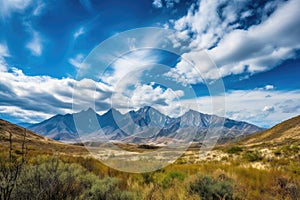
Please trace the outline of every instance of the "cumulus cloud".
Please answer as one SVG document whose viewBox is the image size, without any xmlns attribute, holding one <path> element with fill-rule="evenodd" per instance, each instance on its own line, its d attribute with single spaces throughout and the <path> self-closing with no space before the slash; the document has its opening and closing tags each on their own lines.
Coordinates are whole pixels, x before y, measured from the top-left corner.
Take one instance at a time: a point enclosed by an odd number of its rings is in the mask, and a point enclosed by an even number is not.
<svg viewBox="0 0 300 200">
<path fill-rule="evenodd" d="M 30 110 L 24 110 L 17 106 L 9 105 L 11 106 L 0 106 L 0 116 L 3 115 L 9 115 L 15 117 L 15 119 L 18 119 L 22 121 L 23 122 L 29 123 L 33 123 L 40 122 L 42 118 L 43 119 L 46 119 L 52 117 L 53 115 L 51 114 L 38 111 Z"/>
<path fill-rule="evenodd" d="M 152 105 L 166 114 L 174 115 L 178 114 L 180 107 L 179 101 L 180 97 L 184 96 L 184 92 L 180 90 L 173 90 L 169 88 L 165 89 L 159 86 L 155 86 L 155 83 L 148 84 L 138 84 L 129 92 L 131 96 L 126 96 L 115 88 L 104 83 L 88 79 L 75 80 L 71 78 L 58 79 L 47 76 L 29 76 L 25 74 L 20 70 L 16 68 L 12 68 L 7 71 L 0 71 L 1 80 L 0 81 L 0 113 L 8 115 L 20 121 L 34 123 L 39 122 L 59 113 L 62 114 L 77 112 L 91 107 L 101 113 L 107 111 L 112 105 L 116 108 L 126 108 L 125 111 L 132 109 L 137 109 L 143 106 Z M 124 106 L 127 102 L 129 103 L 129 107 Z"/>
<path fill-rule="evenodd" d="M 72 113 L 73 93 L 73 86 L 81 84 L 80 91 L 85 92 L 78 98 L 75 99 L 79 101 L 73 103 L 78 104 L 86 105 L 84 101 L 86 101 L 85 95 L 90 95 L 89 97 L 97 102 L 101 102 L 103 107 L 106 109 L 109 107 L 109 103 L 103 101 L 103 99 L 107 99 L 112 93 L 111 88 L 104 84 L 96 82 L 93 83 L 92 87 L 88 87 L 92 84 L 87 84 L 86 80 L 77 81 L 73 79 L 69 78 L 58 79 L 47 76 L 26 76 L 20 69 L 13 68 L 8 71 L 0 71 L 0 112 L 7 114 L 25 122 L 38 122 L 56 114 L 61 113 L 63 114 L 68 113 Z M 96 108 L 101 110 L 101 106 Z"/>
<path fill-rule="evenodd" d="M 279 64 L 284 60 L 295 57 L 295 51 L 300 48 L 300 40 L 298 35 L 300 34 L 300 24 L 299 20 L 300 14 L 298 11 L 300 8 L 300 2 L 291 0 L 278 9 L 265 21 L 258 25 L 250 27 L 248 30 L 234 30 L 222 39 L 216 48 L 214 48 L 209 52 L 214 60 L 216 61 L 217 65 L 224 69 L 224 75 L 235 74 L 230 69 L 237 65 L 242 70 L 247 66 L 248 72 L 253 73 L 269 70 Z"/>
<path fill-rule="evenodd" d="M 129 101 L 131 105 L 135 108 L 139 108 L 145 106 L 153 105 L 155 107 L 173 106 L 173 102 L 177 99 L 178 99 L 184 95 L 184 92 L 181 90 L 177 90 L 175 91 L 169 88 L 165 89 L 165 90 L 159 86 L 157 87 L 153 87 L 153 85 L 142 84 L 138 84 L 133 91 Z"/>
<path fill-rule="evenodd" d="M 193 36 L 190 40 L 189 48 L 192 49 L 207 48 L 211 47 L 221 38 L 227 33 L 232 30 L 237 26 L 236 23 L 232 23 L 237 16 L 237 14 L 241 8 L 233 5 L 235 5 L 233 1 L 232 3 L 225 1 L 216 1 L 202 0 L 204 1 L 199 1 L 199 5 L 197 7 L 194 3 L 189 10 L 187 15 L 174 22 L 174 28 L 179 31 L 184 31 L 188 30 Z M 217 9 L 222 5 L 228 3 L 224 10 L 220 17 L 220 14 Z"/>
<path fill-rule="evenodd" d="M 42 53 L 43 48 L 41 38 L 38 32 L 34 31 L 32 31 L 33 37 L 27 44 L 26 46 L 31 52 L 34 56 L 40 56 Z"/>
<path fill-rule="evenodd" d="M 27 76 L 20 69 L 12 68 L 12 70 L 6 71 L 0 71 L 0 113 L 9 115 L 24 122 L 38 122 L 59 113 L 63 114 L 81 110 L 95 105 L 95 109 L 100 112 L 103 112 L 110 108 L 112 101 L 116 108 L 125 108 L 123 104 L 129 103 L 125 111 L 147 105 L 152 105 L 163 113 L 175 117 L 179 116 L 189 109 L 193 109 L 205 113 L 214 114 L 212 97 L 209 96 L 199 97 L 195 99 L 182 99 L 185 95 L 183 91 L 179 90 L 173 90 L 169 88 L 163 88 L 152 83 L 148 84 L 136 84 L 134 89 L 132 89 L 129 96 L 118 93 L 113 86 L 98 82 L 88 79 L 76 80 L 69 78 L 58 79 L 47 76 Z M 300 90 L 290 91 L 264 90 L 258 88 L 254 90 L 243 90 L 229 91 L 226 95 L 226 105 L 225 109 L 227 117 L 237 120 L 246 121 L 261 126 L 266 127 L 270 126 L 297 115 L 300 113 Z M 219 96 L 214 96 L 215 102 L 225 97 Z M 76 90 L 74 94 L 74 86 Z"/>
<path fill-rule="evenodd" d="M 102 82 L 114 88 L 114 93 L 112 99 L 115 108 L 123 110 L 125 112 L 130 110 L 128 109 L 135 109 L 143 106 L 156 104 L 165 106 L 171 102 L 167 99 L 171 98 L 170 94 L 171 92 L 169 88 L 165 91 L 160 87 L 154 87 L 151 85 L 142 83 L 146 81 L 143 76 L 148 73 L 152 74 L 151 70 L 154 68 L 160 59 L 159 56 L 154 53 L 150 50 L 143 50 L 133 51 L 120 57 L 116 58 L 115 62 L 112 63 L 102 75 L 101 73 L 100 79 Z M 133 47 L 131 39 L 128 45 L 131 47 Z"/>
<path fill-rule="evenodd" d="M 199 50 L 200 51 L 195 51 L 188 53 L 182 54 L 180 62 L 177 63 L 176 67 L 171 69 L 167 73 L 163 74 L 167 77 L 171 77 L 174 80 L 183 84 L 184 85 L 201 83 L 208 82 L 210 78 L 211 79 L 217 79 L 221 77 L 218 69 L 212 61 L 206 51 L 202 50 L 201 51 Z"/>
<path fill-rule="evenodd" d="M 155 87 L 149 84 L 148 80 L 154 78 L 157 78 L 170 68 L 163 65 L 163 56 L 155 50 L 147 47 L 157 46 L 160 47 L 163 42 L 161 41 L 162 33 L 158 31 L 152 32 L 148 32 L 141 31 L 145 34 L 140 34 L 142 33 L 127 36 L 114 41 L 106 48 L 104 52 L 100 49 L 100 52 L 96 49 L 85 62 L 87 68 L 78 71 L 78 77 L 91 77 L 100 81 L 113 89 L 112 96 L 112 101 L 114 108 L 126 110 L 139 107 L 140 106 L 157 104 L 165 107 L 172 103 L 171 92 L 170 88 L 165 90 L 161 87 Z M 78 68 L 82 65 L 80 63 L 82 56 L 76 56 L 75 58 L 71 58 L 69 62 Z M 172 92 L 175 94 L 178 89 Z M 101 62 L 104 64 L 99 64 Z"/>
<path fill-rule="evenodd" d="M 239 74 L 246 73 L 252 74 L 272 69 L 285 60 L 297 57 L 296 51 L 300 49 L 300 20 L 299 22 L 300 15 L 299 11 L 300 7 L 300 2 L 297 0 L 291 0 L 286 2 L 276 1 L 267 4 L 261 9 L 258 17 L 259 23 L 250 24 L 249 27 L 241 28 L 241 17 L 246 18 L 254 14 L 254 10 L 243 11 L 243 7 L 250 2 L 244 1 L 215 1 L 203 0 L 196 6 L 192 6 L 187 15 L 174 22 L 174 28 L 179 31 L 187 35 L 192 35 L 192 37 L 183 41 L 190 43 L 183 57 L 189 57 L 194 64 L 202 69 L 201 59 L 197 59 L 194 53 L 202 49 L 206 49 L 209 55 L 219 68 L 222 77 Z M 214 77 L 214 65 L 205 68 L 212 68 L 202 75 L 209 79 L 214 79 L 219 77 Z M 187 79 L 193 80 L 196 74 L 190 73 Z M 177 69 L 180 72 L 181 65 L 179 61 Z M 269 16 L 264 13 L 271 13 Z M 175 42 L 180 42 L 180 40 L 175 40 Z"/>
</svg>

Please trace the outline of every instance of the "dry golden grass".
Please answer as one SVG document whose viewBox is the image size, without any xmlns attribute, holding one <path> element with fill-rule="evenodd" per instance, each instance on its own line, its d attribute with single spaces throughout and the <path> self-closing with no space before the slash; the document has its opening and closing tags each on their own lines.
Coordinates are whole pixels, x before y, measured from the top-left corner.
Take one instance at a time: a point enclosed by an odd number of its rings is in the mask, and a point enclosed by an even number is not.
<svg viewBox="0 0 300 200">
<path fill-rule="evenodd" d="M 246 138 L 239 142 L 242 145 L 254 146 L 255 145 L 273 145 L 271 146 L 281 145 L 294 142 L 295 141 L 299 141 L 300 139 L 300 114 L 299 116 L 292 118 L 281 123 L 269 129 L 257 134 L 255 134 L 251 136 Z"/>
<path fill-rule="evenodd" d="M 58 152 L 63 154 L 78 155 L 87 155 L 88 151 L 84 147 L 70 144 L 66 144 L 53 140 L 47 138 L 39 135 L 29 130 L 25 129 L 21 127 L 0 119 L 0 151 L 7 151 L 9 144 L 9 138 L 10 132 L 12 135 L 12 141 L 15 150 L 21 148 L 21 143 L 23 140 L 25 134 L 26 134 L 25 141 L 28 149 L 28 153 L 37 153 L 41 154 L 48 153 L 53 153 Z"/>
</svg>

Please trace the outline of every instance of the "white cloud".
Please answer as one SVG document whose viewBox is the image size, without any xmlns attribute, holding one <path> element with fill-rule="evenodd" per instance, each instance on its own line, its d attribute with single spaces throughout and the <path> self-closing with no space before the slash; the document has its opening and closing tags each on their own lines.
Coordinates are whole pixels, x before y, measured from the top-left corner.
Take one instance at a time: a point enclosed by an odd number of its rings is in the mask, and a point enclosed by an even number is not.
<svg viewBox="0 0 300 200">
<path fill-rule="evenodd" d="M 112 87 L 100 82 L 96 82 L 88 79 L 84 79 L 79 81 L 69 78 L 58 79 L 47 76 L 27 76 L 20 70 L 12 67 L 12 71 L 0 71 L 0 113 L 7 114 L 25 122 L 38 122 L 58 113 L 64 114 L 73 112 L 72 108 L 73 96 L 76 101 L 74 102 L 75 108 L 84 109 L 93 105 L 95 99 L 96 105 L 96 110 L 100 112 L 106 111 L 111 105 L 112 95 L 115 97 L 113 103 L 116 108 L 123 108 L 127 101 L 130 109 L 146 105 L 152 105 L 163 113 L 175 117 L 181 115 L 189 109 L 193 109 L 204 113 L 217 114 L 213 110 L 212 97 L 208 96 L 192 99 L 182 100 L 185 94 L 180 90 L 163 89 L 159 86 L 155 87 L 154 83 L 148 84 L 136 84 L 129 96 L 125 96 L 117 91 Z M 290 91 L 264 90 L 258 88 L 254 90 L 243 90 L 231 91 L 226 94 L 226 117 L 249 122 L 261 126 L 266 127 L 270 126 L 297 115 L 300 113 L 300 90 Z M 221 102 L 222 96 L 214 96 L 215 102 Z M 77 91 L 73 95 L 73 88 L 76 84 Z M 222 108 L 218 104 L 217 108 Z"/>
<path fill-rule="evenodd" d="M 264 88 L 267 90 L 274 90 L 275 89 L 274 85 L 266 85 Z"/>
<path fill-rule="evenodd" d="M 253 11 L 252 10 L 248 10 L 241 13 L 241 18 L 243 19 L 249 17 L 253 15 Z"/>
<path fill-rule="evenodd" d="M 163 4 L 162 6 L 162 0 L 154 0 L 152 4 L 155 8 L 162 8 Z"/>
<path fill-rule="evenodd" d="M 150 84 L 146 80 L 158 76 L 167 71 L 168 67 L 159 64 L 162 62 L 160 53 L 153 49 L 153 46 L 161 47 L 165 43 L 161 40 L 163 32 L 161 31 L 146 31 L 142 30 L 140 32 L 120 37 L 116 36 L 105 48 L 95 49 L 92 54 L 90 54 L 85 64 L 88 67 L 78 71 L 78 77 L 92 77 L 113 88 L 113 92 L 112 96 L 114 107 L 118 109 L 125 109 L 129 107 L 135 107 L 142 102 L 135 101 L 130 103 L 134 94 L 134 99 L 142 98 L 142 95 L 135 90 L 138 85 Z M 152 93 L 147 94 L 144 94 L 143 98 L 148 100 L 142 104 L 144 105 L 149 102 L 150 106 L 155 100 L 156 103 L 164 103 L 165 99 L 155 99 Z M 79 66 L 78 59 L 74 58 L 69 60 L 69 62 L 76 66 Z M 138 88 L 143 89 L 148 88 L 145 86 Z M 153 92 L 159 92 L 154 87 Z M 150 101 L 152 99 L 152 103 Z"/>
<path fill-rule="evenodd" d="M 11 13 L 16 12 L 22 12 L 30 5 L 32 1 L 30 0 L 0 0 L 0 11 L 2 18 L 3 18 L 7 17 L 11 15 Z"/>
<path fill-rule="evenodd" d="M 175 4 L 180 2 L 180 0 L 165 0 L 166 6 L 167 8 L 171 8 L 174 7 Z"/>
<path fill-rule="evenodd" d="M 233 5 L 240 5 L 235 2 L 219 1 L 201 0 L 203 1 L 199 1 L 199 5 L 196 10 L 196 5 L 192 5 L 189 10 L 187 15 L 174 22 L 174 28 L 179 31 L 184 31 L 189 30 L 190 33 L 193 33 L 193 38 L 191 38 L 189 48 L 192 49 L 197 49 L 208 48 L 212 46 L 221 38 L 227 33 L 232 30 L 236 27 L 235 23 L 231 24 L 237 16 L 236 15 L 241 8 Z M 228 7 L 225 7 L 223 15 L 224 19 L 221 19 L 218 10 L 219 6 L 227 2 Z"/>
<path fill-rule="evenodd" d="M 5 61 L 5 57 L 10 57 L 10 55 L 6 44 L 1 44 L 0 42 L 0 71 L 6 71 L 7 69 L 7 65 Z"/>
<path fill-rule="evenodd" d="M 136 38 L 128 38 L 128 46 L 131 51 L 132 51 L 136 49 L 136 45 L 137 43 Z"/>
<path fill-rule="evenodd" d="M 78 70 L 82 67 L 82 63 L 84 59 L 85 58 L 83 54 L 77 54 L 75 58 L 71 58 L 69 59 L 69 63 L 72 65 Z"/>
<path fill-rule="evenodd" d="M 223 68 L 223 75 L 235 74 L 230 68 L 237 67 L 242 71 L 247 67 L 248 72 L 253 73 L 264 71 L 273 68 L 283 60 L 295 57 L 294 51 L 300 48 L 300 39 L 298 35 L 300 34 L 300 23 L 298 19 L 300 18 L 300 13 L 298 12 L 300 8 L 300 2 L 291 0 L 278 9 L 265 21 L 259 25 L 250 27 L 248 30 L 235 30 L 225 36 L 220 42 L 217 47 L 210 50 L 209 52 L 214 60 L 216 61 L 217 65 Z"/>
<path fill-rule="evenodd" d="M 273 106 L 266 106 L 261 110 L 264 112 L 274 112 L 275 110 Z"/>
<path fill-rule="evenodd" d="M 144 85 L 138 84 L 132 92 L 131 96 L 129 100 L 130 104 L 131 105 L 135 108 L 139 108 L 145 106 L 153 105 L 155 108 L 155 106 L 159 107 L 172 106 L 172 105 L 176 99 L 178 99 L 184 95 L 184 92 L 180 90 L 175 91 L 169 88 L 165 90 L 163 90 L 160 86 L 156 87 L 151 86 L 153 85 L 149 85 L 143 84 Z"/>
<path fill-rule="evenodd" d="M 9 57 L 10 55 L 6 44 L 0 44 L 0 56 L 3 57 Z"/>
<path fill-rule="evenodd" d="M 181 1 L 179 0 L 163 0 L 165 1 L 161 0 L 154 0 L 152 4 L 154 8 L 162 8 L 164 5 L 168 8 L 173 8 L 175 4 L 177 4 Z"/>
<path fill-rule="evenodd" d="M 114 88 L 114 93 L 112 99 L 115 108 L 119 108 L 130 107 L 136 108 L 138 103 L 143 105 L 147 102 L 151 104 L 150 99 L 153 97 L 151 93 L 144 94 L 143 98 L 146 100 L 139 102 L 136 101 L 132 102 L 132 95 L 135 95 L 135 99 L 139 99 L 141 94 L 142 93 L 137 93 L 136 89 L 134 94 L 131 92 L 138 87 L 144 91 L 145 91 L 145 87 L 149 89 L 147 86 L 141 87 L 137 85 L 143 81 L 142 77 L 146 70 L 150 70 L 158 62 L 159 58 L 150 51 L 148 50 L 141 50 L 139 51 L 133 51 L 116 59 L 106 71 L 100 76 L 100 80 L 104 83 Z M 156 99 L 152 99 L 153 101 Z M 158 90 L 152 90 L 157 91 Z"/>
<path fill-rule="evenodd" d="M 42 15 L 41 14 L 42 12 L 45 7 L 45 3 L 42 1 L 37 1 L 35 7 L 33 11 L 33 15 L 36 16 Z"/>
<path fill-rule="evenodd" d="M 34 56 L 40 56 L 42 53 L 43 48 L 41 39 L 39 33 L 35 31 L 33 31 L 33 37 L 31 41 L 27 43 L 26 47 L 29 49 Z"/>
<path fill-rule="evenodd" d="M 84 34 L 85 34 L 86 31 L 84 27 L 81 27 L 76 31 L 75 32 L 73 35 L 74 39 L 76 39 L 80 36 Z"/>
<path fill-rule="evenodd" d="M 3 19 L 10 16 L 12 13 L 16 12 L 20 12 L 20 13 L 29 11 L 32 13 L 27 15 L 22 18 L 23 25 L 26 31 L 31 35 L 31 39 L 27 42 L 26 46 L 27 50 L 28 48 L 34 56 L 40 56 L 42 53 L 43 48 L 42 43 L 42 39 L 40 33 L 34 29 L 30 21 L 32 18 L 40 15 L 45 6 L 44 2 L 40 0 L 35 1 L 29 0 L 0 0 L 0 16 L 1 14 Z"/>
<path fill-rule="evenodd" d="M 186 86 L 186 85 L 190 84 L 203 83 L 207 81 L 208 83 L 209 79 L 217 79 L 221 77 L 220 73 L 215 65 L 210 58 L 206 51 L 202 50 L 202 51 L 198 50 L 200 51 L 195 51 L 188 53 L 186 53 L 181 56 L 181 60 L 177 64 L 175 68 L 170 69 L 170 71 L 164 74 L 166 77 L 170 77 L 174 80 L 181 83 Z"/>
<path fill-rule="evenodd" d="M 21 107 L 11 105 L 5 106 L 1 106 L 0 104 L 0 117 L 2 113 L 3 114 L 6 114 L 11 115 L 17 119 L 27 123 L 36 123 L 40 122 L 41 119 L 47 119 L 53 116 L 53 114 L 44 112 L 37 111 L 31 110 L 24 110 L 19 108 Z"/>
<path fill-rule="evenodd" d="M 74 102 L 74 105 L 80 104 L 81 105 L 87 105 L 87 100 L 86 96 L 89 95 L 90 99 L 96 101 L 98 106 L 97 109 L 101 109 L 101 105 L 106 110 L 110 104 L 104 101 L 111 95 L 112 89 L 104 84 L 92 81 L 83 80 L 79 81 L 69 78 L 58 79 L 47 76 L 27 76 L 20 70 L 12 67 L 12 71 L 0 71 L 0 113 L 12 116 L 21 121 L 28 122 L 38 122 L 46 118 L 59 113 L 63 114 L 68 113 L 72 113 L 73 93 L 73 87 L 79 85 L 80 91 L 75 94 L 83 93 L 75 97 L 78 102 Z"/>
<path fill-rule="evenodd" d="M 113 107 L 119 110 L 123 113 L 129 112 L 131 110 L 136 110 L 142 107 L 146 106 L 150 106 L 169 116 L 173 117 L 177 117 L 182 115 L 186 110 L 181 108 L 180 99 L 185 95 L 183 90 L 174 90 L 170 88 L 164 89 L 159 86 L 155 86 L 155 82 L 153 82 L 149 84 L 139 84 L 141 83 L 135 85 L 133 90 L 127 92 L 127 94 L 123 94 L 117 91 L 113 94 L 111 100 Z"/>
<path fill-rule="evenodd" d="M 45 7 L 45 2 L 44 2 L 41 0 L 31 1 L 33 0 L 0 0 L 0 16 L 1 16 L 3 20 L 8 17 L 10 17 L 13 13 L 17 12 L 20 13 L 24 13 L 25 10 L 30 10 L 33 16 L 39 16 L 42 12 Z"/>
<path fill-rule="evenodd" d="M 113 70 L 106 73 L 101 76 L 101 80 L 110 85 L 112 85 L 116 86 L 118 83 L 123 82 L 123 84 L 132 83 L 136 83 L 139 78 L 140 74 L 142 73 L 142 69 L 150 69 L 151 65 L 156 64 L 159 60 L 158 56 L 152 53 L 151 50 L 141 50 L 137 51 L 133 51 L 116 59 L 114 63 L 113 62 L 111 67 L 112 69 Z M 126 76 L 127 80 L 123 80 Z M 131 48 L 131 44 L 127 44 L 130 46 Z M 131 73 L 131 76 L 127 76 L 130 75 Z"/>
<path fill-rule="evenodd" d="M 239 74 L 246 72 L 252 74 L 272 69 L 286 59 L 295 58 L 295 54 L 296 50 L 300 49 L 300 21 L 298 20 L 300 17 L 300 1 L 296 0 L 292 0 L 282 3 L 282 1 L 275 1 L 266 5 L 262 12 L 268 10 L 277 9 L 269 16 L 262 14 L 260 24 L 250 26 L 247 30 L 239 29 L 239 17 L 246 17 L 254 14 L 250 9 L 246 14 L 242 10 L 247 1 L 229 1 L 225 0 L 221 1 L 217 1 L 201 0 L 198 7 L 192 6 L 187 15 L 174 22 L 174 28 L 183 33 L 193 35 L 192 38 L 184 40 L 181 39 L 174 42 L 179 42 L 178 46 L 183 42 L 188 42 L 189 46 L 186 52 L 183 56 L 191 59 L 190 61 L 199 69 L 203 68 L 202 60 L 197 58 L 196 53 L 202 49 L 208 49 L 207 52 L 219 68 L 222 77 Z M 220 76 L 215 77 L 216 71 L 214 65 L 204 67 L 211 70 L 203 70 L 202 76 L 208 79 L 215 79 Z M 185 74 L 184 76 L 193 83 L 197 74 L 191 72 L 189 75 Z M 179 62 L 175 70 L 181 73 L 181 63 Z M 221 13 L 217 11 L 221 5 L 225 5 Z M 201 82 L 201 78 L 197 81 Z"/>
<path fill-rule="evenodd" d="M 253 90 L 237 90 L 228 92 L 225 97 L 226 103 L 225 112 L 226 110 L 226 117 L 241 121 L 245 121 L 264 127 L 269 127 L 295 116 L 299 115 L 300 111 L 300 90 L 290 91 L 274 91 L 276 90 L 269 91 L 257 89 Z M 213 107 L 212 101 L 212 97 L 206 96 L 208 97 L 200 97 L 196 99 L 185 100 L 181 102 L 182 106 L 196 110 L 206 113 L 213 114 Z M 218 96 L 213 97 L 213 98 L 218 99 L 224 97 Z"/>
</svg>

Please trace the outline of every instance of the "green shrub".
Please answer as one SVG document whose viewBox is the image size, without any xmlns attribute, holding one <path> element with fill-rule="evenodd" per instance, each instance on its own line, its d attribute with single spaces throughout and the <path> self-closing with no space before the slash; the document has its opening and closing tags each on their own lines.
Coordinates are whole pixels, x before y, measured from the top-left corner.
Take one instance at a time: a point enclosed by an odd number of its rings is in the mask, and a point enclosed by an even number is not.
<svg viewBox="0 0 300 200">
<path fill-rule="evenodd" d="M 261 161 L 263 158 L 261 154 L 262 153 L 260 153 L 257 151 L 247 151 L 243 154 L 243 158 L 248 161 L 250 162 Z"/>
<path fill-rule="evenodd" d="M 173 171 L 166 173 L 163 178 L 162 181 L 161 185 L 162 185 L 163 188 L 166 188 L 171 186 L 173 182 L 174 179 L 176 179 L 180 181 L 183 181 L 185 179 L 186 175 L 182 173 L 178 172 L 171 172 Z"/>
<path fill-rule="evenodd" d="M 117 178 L 113 178 L 109 177 L 101 178 L 92 173 L 87 171 L 85 168 L 78 164 L 72 163 L 66 163 L 55 157 L 42 156 L 32 161 L 32 164 L 26 166 L 22 172 L 20 177 L 16 185 L 16 189 L 13 195 L 13 199 L 35 199 L 39 200 L 62 199 L 111 199 L 122 200 L 137 199 L 135 193 L 120 189 L 120 184 L 121 180 Z"/>
<path fill-rule="evenodd" d="M 212 200 L 218 200 L 220 199 L 229 200 L 233 199 L 233 186 L 231 181 L 227 180 L 220 181 L 208 176 L 199 176 L 194 182 L 190 183 L 190 193 L 200 195 L 201 199 Z"/>
<path fill-rule="evenodd" d="M 286 145 L 284 146 L 280 149 L 283 154 L 287 156 L 291 156 L 297 154 L 300 150 L 299 146 L 295 145 Z"/>
<path fill-rule="evenodd" d="M 145 172 L 147 173 L 142 173 L 142 178 L 143 176 L 144 183 L 148 184 L 152 182 L 153 180 L 153 172 Z"/>
<path fill-rule="evenodd" d="M 282 149 L 275 149 L 277 150 L 273 150 L 275 151 L 273 152 L 275 156 L 281 156 L 282 155 L 281 150 Z"/>
<path fill-rule="evenodd" d="M 221 159 L 221 161 L 228 161 L 230 159 L 226 156 L 223 156 Z"/>
<path fill-rule="evenodd" d="M 233 154 L 238 154 L 244 150 L 240 147 L 238 146 L 234 146 L 232 147 L 231 147 L 225 151 L 226 153 Z"/>
<path fill-rule="evenodd" d="M 116 178 L 106 177 L 103 179 L 97 179 L 92 185 L 91 189 L 86 191 L 82 197 L 82 199 L 99 200 L 108 200 L 106 199 L 115 200 L 126 200 L 135 199 L 137 198 L 134 193 L 129 192 L 120 190 L 119 187 L 120 180 Z"/>
</svg>

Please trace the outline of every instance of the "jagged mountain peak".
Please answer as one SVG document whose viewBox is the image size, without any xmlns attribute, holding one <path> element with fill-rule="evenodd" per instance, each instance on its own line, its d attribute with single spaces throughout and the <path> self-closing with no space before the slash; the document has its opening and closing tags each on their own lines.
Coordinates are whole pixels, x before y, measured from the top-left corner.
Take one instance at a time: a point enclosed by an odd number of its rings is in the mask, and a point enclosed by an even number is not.
<svg viewBox="0 0 300 200">
<path fill-rule="evenodd" d="M 156 135 L 166 138 L 171 137 L 175 134 L 183 134 L 183 138 L 188 137 L 189 131 L 196 131 L 200 138 L 211 125 L 212 123 L 223 128 L 223 136 L 227 135 L 231 137 L 248 134 L 262 130 L 262 129 L 254 125 L 248 123 L 231 120 L 223 117 L 219 117 L 214 115 L 204 114 L 194 110 L 190 110 L 181 116 L 176 118 L 172 118 L 167 116 L 150 106 L 145 106 L 135 111 L 133 110 L 123 114 L 116 109 L 111 108 L 105 113 L 101 115 L 97 114 L 93 109 L 89 108 L 78 113 L 63 115 L 57 115 L 38 124 L 31 126 L 30 129 L 42 135 L 59 140 L 70 140 L 78 136 L 78 130 L 81 135 L 88 136 L 100 130 L 111 139 L 116 140 L 126 140 L 126 137 L 130 137 L 134 140 L 133 135 L 145 136 Z M 75 125 L 73 117 L 77 121 Z M 153 135 L 152 132 L 156 132 Z"/>
<path fill-rule="evenodd" d="M 88 109 L 84 109 L 79 112 L 73 114 L 95 114 L 96 112 L 93 108 L 89 107 Z"/>
<path fill-rule="evenodd" d="M 160 112 L 158 110 L 150 106 L 145 106 L 143 107 L 142 107 L 136 110 L 137 111 L 133 110 L 129 111 L 129 113 L 139 113 L 137 114 L 142 113 L 148 113 L 149 111 Z"/>
<path fill-rule="evenodd" d="M 193 115 L 208 115 L 194 110 L 193 109 L 189 109 L 189 110 L 182 115 L 182 116 Z"/>
<path fill-rule="evenodd" d="M 118 110 L 114 108 L 112 108 L 108 109 L 104 114 L 101 115 L 104 116 L 102 115 L 114 114 L 120 114 L 122 113 Z"/>
</svg>

